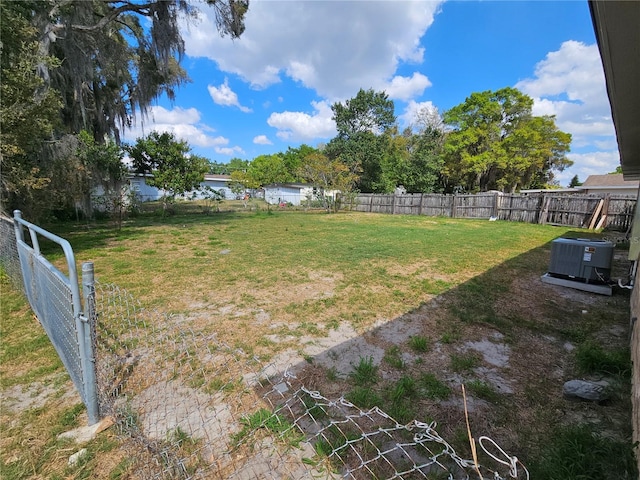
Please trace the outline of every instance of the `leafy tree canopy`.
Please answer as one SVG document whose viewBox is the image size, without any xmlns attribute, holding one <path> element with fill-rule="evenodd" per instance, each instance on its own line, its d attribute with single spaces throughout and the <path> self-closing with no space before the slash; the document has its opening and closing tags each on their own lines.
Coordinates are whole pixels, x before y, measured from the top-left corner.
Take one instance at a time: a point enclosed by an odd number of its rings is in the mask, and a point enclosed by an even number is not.
<svg viewBox="0 0 640 480">
<path fill-rule="evenodd" d="M 239 170 L 242 171 L 246 171 L 249 165 L 249 161 L 234 157 L 229 162 L 225 163 L 214 162 L 210 162 L 209 173 L 213 174 L 226 175 L 231 175 L 235 171 Z"/>
<path fill-rule="evenodd" d="M 561 171 L 573 163 L 565 157 L 570 145 L 571 136 L 556 127 L 553 116 L 535 117 L 531 112 L 534 100 L 516 89 L 508 87 L 499 90 L 474 93 L 461 104 L 444 113 L 444 120 L 450 129 L 443 147 L 445 163 L 443 170 L 448 189 L 461 188 L 467 191 L 483 191 L 494 189 L 513 191 L 517 189 L 542 186 L 554 182 L 553 170 Z"/>
<path fill-rule="evenodd" d="M 1 72 L 0 91 L 0 156 L 2 163 L 0 198 L 2 208 L 10 211 L 17 208 L 23 209 L 26 215 L 31 216 L 47 202 L 45 192 L 51 182 L 48 171 L 49 163 L 37 157 L 44 140 L 49 139 L 56 128 L 61 101 L 59 93 L 51 89 L 46 90 L 44 81 L 37 73 L 38 65 L 45 65 L 52 69 L 60 64 L 55 59 L 42 53 L 38 46 L 38 30 L 29 23 L 30 4 L 26 2 L 5 2 L 0 3 L 1 18 L 0 25 L 0 36 L 2 43 L 0 59 Z"/>
<path fill-rule="evenodd" d="M 333 119 L 336 123 L 339 139 L 352 139 L 355 135 L 367 132 L 378 134 L 385 132 L 395 124 L 396 120 L 394 112 L 394 102 L 390 100 L 385 92 L 376 92 L 372 89 L 366 90 L 360 89 L 354 98 L 347 100 L 343 103 L 338 102 L 332 105 Z"/>
<path fill-rule="evenodd" d="M 339 192 L 337 196 L 348 196 L 353 189 L 357 177 L 350 172 L 348 167 L 343 163 L 336 159 L 331 159 L 318 151 L 307 154 L 299 168 L 299 176 L 307 182 L 320 189 L 321 197 L 327 210 L 333 209 L 337 211 L 340 205 L 336 200 L 336 196 L 335 191 Z M 330 196 L 325 194 L 334 190 L 334 194 Z"/>
<path fill-rule="evenodd" d="M 570 188 L 572 188 L 583 185 L 582 184 L 582 183 L 579 179 L 578 175 L 574 175 L 571 180 L 568 186 Z"/>
<path fill-rule="evenodd" d="M 133 167 L 137 173 L 152 175 L 145 180 L 147 184 L 168 192 L 170 196 L 181 195 L 198 188 L 209 168 L 209 163 L 206 158 L 191 154 L 189 145 L 184 141 L 178 141 L 172 133 L 159 133 L 154 131 L 146 137 L 138 138 L 135 144 L 126 148 L 132 160 Z M 167 204 L 167 198 L 165 194 L 164 208 Z"/>
<path fill-rule="evenodd" d="M 283 183 L 296 181 L 297 179 L 295 172 L 290 171 L 287 167 L 284 156 L 282 153 L 267 155 L 261 155 L 257 157 L 251 162 L 247 171 L 247 175 L 256 183 L 262 186 L 274 183 Z"/>
<path fill-rule="evenodd" d="M 130 124 L 137 109 L 144 113 L 151 102 L 163 93 L 173 99 L 175 88 L 188 78 L 179 63 L 184 52 L 184 43 L 179 30 L 178 20 L 180 15 L 193 19 L 197 16 L 196 2 L 183 0 L 150 1 L 120 0 L 50 0 L 33 3 L 30 21 L 38 30 L 41 52 L 62 60 L 59 68 L 52 69 L 42 63 L 39 68 L 41 75 L 47 84 L 62 94 L 63 102 L 62 119 L 68 133 L 76 133 L 83 129 L 90 130 L 99 141 L 106 134 L 114 134 L 117 140 L 119 128 Z M 248 0 L 207 0 L 207 4 L 214 7 L 216 23 L 220 34 L 239 38 L 244 30 L 244 16 L 248 8 Z"/>
<path fill-rule="evenodd" d="M 358 178 L 356 187 L 360 190 L 366 192 L 386 191 L 387 183 L 382 175 L 382 166 L 384 155 L 388 145 L 390 132 L 395 126 L 396 119 L 394 111 L 394 103 L 390 100 L 385 92 L 376 92 L 372 89 L 366 90 L 360 89 L 355 97 L 342 103 L 338 102 L 332 105 L 333 115 L 338 133 L 329 143 L 326 147 L 325 152 L 331 159 L 338 159 L 349 168 L 352 175 Z"/>
<path fill-rule="evenodd" d="M 69 191 L 86 192 L 85 178 L 78 177 L 79 185 L 72 185 L 73 175 L 61 177 L 61 173 L 74 171 L 79 160 L 75 146 L 86 140 L 69 138 L 85 130 L 93 136 L 95 142 L 104 144 L 113 140 L 119 145 L 119 129 L 133 123 L 137 112 L 144 114 L 152 101 L 163 93 L 172 99 L 176 88 L 188 78 L 179 64 L 184 51 L 184 44 L 179 29 L 178 16 L 194 19 L 200 2 L 189 0 L 142 1 L 138 0 L 24 0 L 17 2 L 3 0 L 0 4 L 2 19 L 0 23 L 1 53 L 0 152 L 3 170 L 0 197 L 4 209 L 22 208 L 30 216 L 46 215 L 54 203 L 68 203 Z M 219 34 L 239 37 L 244 30 L 244 16 L 248 8 L 249 0 L 205 0 L 213 9 Z"/>
</svg>

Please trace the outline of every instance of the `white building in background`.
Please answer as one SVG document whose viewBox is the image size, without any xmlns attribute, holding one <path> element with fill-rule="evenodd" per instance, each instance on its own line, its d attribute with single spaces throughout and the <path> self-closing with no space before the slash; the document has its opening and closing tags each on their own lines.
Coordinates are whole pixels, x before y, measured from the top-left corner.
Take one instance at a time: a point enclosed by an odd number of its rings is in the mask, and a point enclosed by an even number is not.
<svg viewBox="0 0 640 480">
<path fill-rule="evenodd" d="M 275 205 L 284 204 L 289 204 L 294 206 L 298 206 L 310 201 L 322 200 L 322 193 L 324 193 L 324 198 L 328 197 L 334 199 L 339 192 L 337 190 L 323 191 L 309 184 L 297 183 L 278 183 L 263 186 L 264 200 L 269 204 Z"/>
<path fill-rule="evenodd" d="M 149 175 L 137 174 L 132 174 L 129 178 L 129 184 L 132 192 L 136 193 L 141 202 L 160 200 L 166 192 L 161 189 L 147 185 L 146 179 Z M 201 183 L 201 187 L 208 187 L 220 191 L 224 194 L 225 199 L 234 199 L 235 195 L 230 189 L 231 177 L 228 175 L 206 174 L 203 182 Z M 202 198 L 202 194 L 198 190 L 185 194 L 185 198 Z"/>
<path fill-rule="evenodd" d="M 265 201 L 270 204 L 275 205 L 283 203 L 289 204 L 297 206 L 307 199 L 313 197 L 313 187 L 307 184 L 295 183 L 279 183 L 275 184 L 270 184 L 263 187 Z"/>
<path fill-rule="evenodd" d="M 631 195 L 637 197 L 640 185 L 640 180 L 625 180 L 622 174 L 606 174 L 604 175 L 590 175 L 581 186 L 577 187 L 582 190 L 582 193 L 593 194 Z"/>
<path fill-rule="evenodd" d="M 309 184 L 297 183 L 267 184 L 262 190 L 249 192 L 252 196 L 263 198 L 268 203 L 273 205 L 284 204 L 298 206 L 310 201 L 321 200 L 323 191 Z M 128 185 L 124 186 L 141 202 L 156 201 L 161 199 L 167 192 L 147 184 L 146 179 L 151 176 L 147 174 L 132 174 L 128 178 Z M 206 174 L 204 180 L 199 186 L 206 187 L 222 192 L 225 199 L 230 200 L 240 198 L 231 189 L 231 175 Z M 185 194 L 183 198 L 194 199 L 203 199 L 206 192 L 196 190 Z M 324 196 L 334 199 L 339 192 L 333 190 L 324 192 Z M 96 189 L 92 196 L 97 199 L 104 195 L 101 189 Z"/>
</svg>

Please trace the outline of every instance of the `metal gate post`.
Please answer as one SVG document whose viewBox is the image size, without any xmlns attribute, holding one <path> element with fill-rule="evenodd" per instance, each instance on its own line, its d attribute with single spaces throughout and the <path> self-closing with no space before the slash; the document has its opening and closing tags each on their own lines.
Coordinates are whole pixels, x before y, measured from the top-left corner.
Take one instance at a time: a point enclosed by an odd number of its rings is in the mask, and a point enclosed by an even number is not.
<svg viewBox="0 0 640 480">
<path fill-rule="evenodd" d="M 94 266 L 93 262 L 86 262 L 82 264 L 82 279 L 83 293 L 84 313 L 81 318 L 82 322 L 82 332 L 79 332 L 79 341 L 84 344 L 84 349 L 80 350 L 84 352 L 83 365 L 83 378 L 85 386 L 85 393 L 88 418 L 90 426 L 100 420 L 99 406 L 97 394 L 95 355 L 94 347 L 95 343 L 95 324 L 96 320 L 95 305 L 95 297 Z"/>
</svg>

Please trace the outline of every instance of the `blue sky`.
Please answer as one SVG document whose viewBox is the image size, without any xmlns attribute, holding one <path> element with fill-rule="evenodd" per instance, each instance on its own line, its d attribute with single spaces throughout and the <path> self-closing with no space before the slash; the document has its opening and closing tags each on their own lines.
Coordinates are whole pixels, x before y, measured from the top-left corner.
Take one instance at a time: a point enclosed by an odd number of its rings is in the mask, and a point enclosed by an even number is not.
<svg viewBox="0 0 640 480">
<path fill-rule="evenodd" d="M 598 49 L 586 0 L 558 1 L 344 1 L 334 0 L 290 1 L 252 0 L 246 18 L 246 31 L 238 41 L 218 36 L 210 9 L 203 5 L 198 19 L 182 23 L 187 53 L 182 63 L 192 81 L 179 88 L 174 103 L 161 99 L 150 111 L 149 117 L 124 136 L 130 142 L 152 130 L 167 130 L 188 141 L 195 152 L 217 162 L 227 162 L 234 157 L 251 160 L 259 155 L 278 152 L 304 143 L 314 146 L 327 142 L 336 134 L 330 105 L 354 97 L 359 88 L 385 90 L 393 101 L 400 128 L 415 122 L 416 112 L 437 108 L 440 113 L 462 102 L 473 92 L 515 86 L 534 98 L 534 115 L 553 114 L 560 129 L 574 135 L 570 155 L 575 165 L 557 176 L 561 185 L 566 186 L 574 174 L 584 181 L 588 175 L 609 173 L 620 163 Z"/>
</svg>

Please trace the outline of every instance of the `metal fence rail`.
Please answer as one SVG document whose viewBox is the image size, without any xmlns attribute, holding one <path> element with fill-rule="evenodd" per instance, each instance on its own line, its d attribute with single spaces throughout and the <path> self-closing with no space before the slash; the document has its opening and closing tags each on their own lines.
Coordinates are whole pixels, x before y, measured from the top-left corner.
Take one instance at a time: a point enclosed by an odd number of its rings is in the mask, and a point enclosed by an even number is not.
<svg viewBox="0 0 640 480">
<path fill-rule="evenodd" d="M 17 246 L 14 224 L 13 220 L 3 215 L 0 215 L 0 266 L 7 276 L 12 287 L 19 291 L 24 293 L 24 286 Z"/>
<path fill-rule="evenodd" d="M 93 344 L 89 319 L 83 312 L 74 254 L 69 242 L 37 226 L 22 219 L 20 211 L 15 211 L 14 216 L 15 237 L 23 280 L 24 290 L 32 309 L 49 337 L 86 406 L 90 425 L 100 420 L 95 385 L 95 370 L 93 354 Z M 60 246 L 65 254 L 68 274 L 66 275 L 45 258 L 41 251 L 38 236 L 44 237 Z M 92 265 L 86 263 L 83 269 L 91 278 L 93 269 Z M 25 229 L 29 233 L 29 243 L 25 237 Z"/>
<path fill-rule="evenodd" d="M 239 349 L 222 344 L 211 331 L 193 330 L 185 319 L 141 308 L 135 299 L 119 287 L 93 282 L 92 265 L 83 264 L 84 314 L 81 309 L 74 259 L 69 243 L 15 216 L 16 249 L 0 252 L 3 264 L 10 264 L 12 255 L 19 256 L 24 269 L 24 288 L 39 319 L 55 345 L 86 404 L 91 422 L 99 414 L 112 417 L 127 455 L 127 479 L 195 479 L 330 478 L 365 479 L 462 478 L 529 479 L 528 472 L 516 457 L 510 457 L 486 437 L 480 437 L 478 447 L 488 453 L 482 464 L 459 455 L 450 444 L 438 434 L 435 422 L 400 423 L 379 408 L 362 409 L 342 397 L 330 399 L 308 385 L 313 377 L 299 379 L 281 366 L 265 363 Z M 39 249 L 37 234 L 57 242 L 67 254 L 68 278 L 44 258 Z M 82 369 L 92 365 L 95 351 L 95 372 Z M 23 230 L 29 231 L 31 246 L 25 241 Z M 3 241 L 0 248 L 10 247 Z"/>
</svg>

